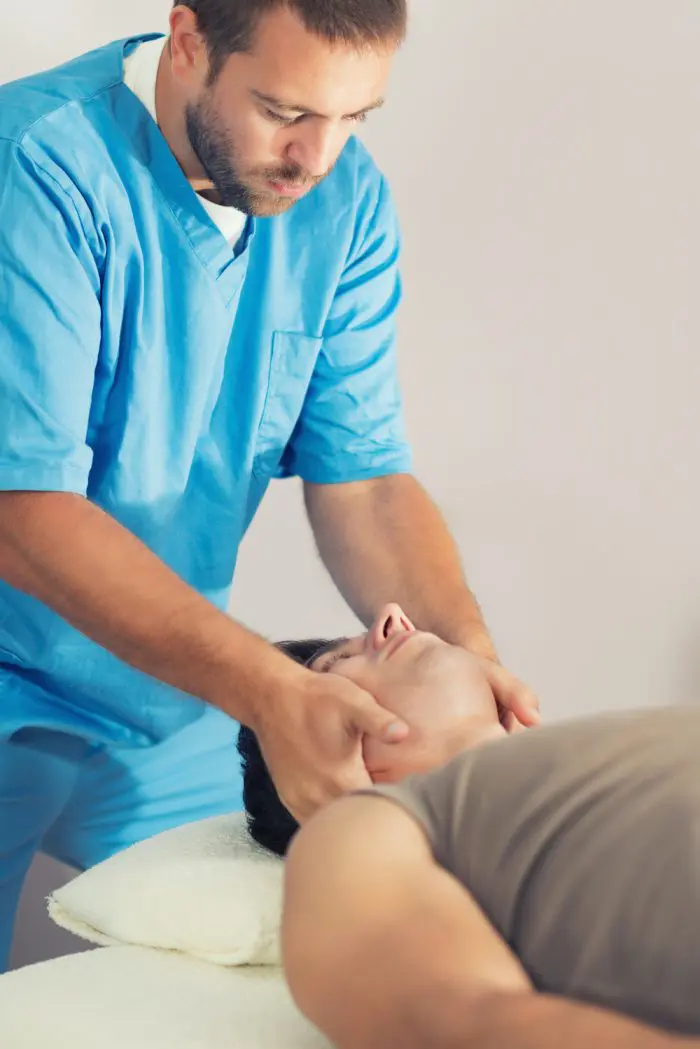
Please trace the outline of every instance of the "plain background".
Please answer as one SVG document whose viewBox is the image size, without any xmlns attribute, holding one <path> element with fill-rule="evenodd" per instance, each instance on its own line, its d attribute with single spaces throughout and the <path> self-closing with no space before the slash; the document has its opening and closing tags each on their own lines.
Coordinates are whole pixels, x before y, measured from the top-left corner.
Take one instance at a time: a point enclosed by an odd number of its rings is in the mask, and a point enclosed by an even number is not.
<svg viewBox="0 0 700 1049">
<path fill-rule="evenodd" d="M 691 0 L 413 0 L 413 31 L 396 70 L 390 104 L 363 132 L 394 188 L 405 237 L 401 364 L 407 416 L 419 473 L 448 518 L 505 663 L 537 688 L 549 719 L 619 706 L 694 701 L 698 693 L 700 654 L 698 449 L 700 213 L 699 79 L 700 6 Z M 316 560 L 295 481 L 272 489 L 245 545 L 233 596 L 232 613 L 274 638 L 353 629 L 353 621 Z M 125 0 L 113 5 L 87 0 L 37 0 L 28 8 L 2 0 L 4 32 L 0 38 L 0 78 L 6 80 L 50 65 L 117 37 L 165 28 L 169 0 Z M 41 897 L 69 872 L 42 860 L 34 866 L 23 901 L 13 961 L 19 965 L 71 949 L 69 940 L 48 926 Z"/>
</svg>

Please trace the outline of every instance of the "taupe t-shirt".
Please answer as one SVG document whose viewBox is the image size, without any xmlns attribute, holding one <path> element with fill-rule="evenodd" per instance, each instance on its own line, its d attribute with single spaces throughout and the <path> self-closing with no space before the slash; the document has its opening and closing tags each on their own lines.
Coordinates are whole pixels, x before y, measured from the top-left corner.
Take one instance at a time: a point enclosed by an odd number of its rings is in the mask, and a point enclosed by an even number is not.
<svg viewBox="0 0 700 1049">
<path fill-rule="evenodd" d="M 514 950 L 538 989 L 600 1004 L 670 1030 L 700 1034 L 700 709 L 669 709 L 606 715 L 529 731 L 464 753 L 443 768 L 379 790 L 405 807 L 425 827 L 437 861 L 470 890 L 495 927 Z"/>
</svg>

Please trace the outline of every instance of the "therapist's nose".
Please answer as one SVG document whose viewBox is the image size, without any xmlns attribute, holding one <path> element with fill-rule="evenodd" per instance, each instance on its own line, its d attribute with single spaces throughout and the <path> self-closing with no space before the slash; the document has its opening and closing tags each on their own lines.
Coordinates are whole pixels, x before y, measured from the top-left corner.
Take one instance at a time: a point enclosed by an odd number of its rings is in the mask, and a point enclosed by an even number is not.
<svg viewBox="0 0 700 1049">
<path fill-rule="evenodd" d="M 370 632 L 372 644 L 377 649 L 381 648 L 386 641 L 398 633 L 415 632 L 416 628 L 399 604 L 392 603 L 385 606 L 381 611 Z"/>
<path fill-rule="evenodd" d="M 288 158 L 308 175 L 315 179 L 319 179 L 326 175 L 335 162 L 342 146 L 338 139 L 338 131 L 331 123 L 319 120 L 295 128 L 295 137 L 288 147 L 287 152 Z"/>
</svg>

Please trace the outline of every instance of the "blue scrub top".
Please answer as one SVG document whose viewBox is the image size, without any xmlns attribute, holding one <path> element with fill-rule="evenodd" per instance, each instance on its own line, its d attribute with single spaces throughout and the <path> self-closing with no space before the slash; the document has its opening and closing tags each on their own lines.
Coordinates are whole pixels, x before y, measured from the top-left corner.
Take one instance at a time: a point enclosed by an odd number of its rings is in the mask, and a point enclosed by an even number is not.
<svg viewBox="0 0 700 1049">
<path fill-rule="evenodd" d="M 222 609 L 226 608 L 240 543 L 272 478 L 296 476 L 317 483 L 345 482 L 411 470 L 396 373 L 395 314 L 400 297 L 397 224 L 387 184 L 360 143 L 351 138 L 331 176 L 281 218 L 250 220 L 235 253 L 209 218 L 148 111 L 123 82 L 123 56 L 144 37 L 112 44 L 51 71 L 0 87 L 0 490 L 66 491 L 85 495 L 135 534 L 179 576 Z M 27 724 L 66 728 L 98 742 L 143 745 L 165 737 L 201 715 L 205 705 L 121 663 L 34 599 L 0 583 L 0 738 Z"/>
</svg>

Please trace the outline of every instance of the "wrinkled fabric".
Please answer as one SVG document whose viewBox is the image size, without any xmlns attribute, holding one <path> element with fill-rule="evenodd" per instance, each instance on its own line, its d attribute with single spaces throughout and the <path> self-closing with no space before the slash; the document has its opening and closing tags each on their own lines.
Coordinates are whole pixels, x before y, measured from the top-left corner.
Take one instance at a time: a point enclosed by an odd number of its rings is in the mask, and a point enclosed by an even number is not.
<svg viewBox="0 0 700 1049">
<path fill-rule="evenodd" d="M 234 252 L 212 222 L 147 110 L 123 82 L 123 60 L 142 39 L 114 43 L 54 70 L 0 88 L 0 459 L 0 490 L 62 491 L 87 496 L 137 536 L 178 575 L 223 610 L 227 605 L 239 545 L 272 478 L 296 476 L 318 484 L 351 481 L 409 470 L 395 360 L 395 313 L 400 297 L 398 230 L 387 185 L 358 140 L 351 139 L 330 177 L 283 217 L 250 220 Z M 90 740 L 140 746 L 161 739 L 201 716 L 203 704 L 126 666 L 32 599 L 0 583 L 0 738 L 27 724 L 70 731 Z"/>
<path fill-rule="evenodd" d="M 698 772 L 700 709 L 691 705 L 633 711 L 621 710 L 549 725 L 462 752 L 445 766 L 374 791 L 401 804 L 424 828 L 438 864 L 469 890 L 491 924 L 515 954 L 538 991 L 594 1004 L 668 1031 L 697 1037 L 700 1032 L 700 974 L 696 922 L 700 909 L 700 865 L 697 843 L 700 824 L 700 779 Z"/>
<path fill-rule="evenodd" d="M 22 729 L 8 741 L 0 741 L 0 973 L 4 971 L 9 955 L 16 909 L 24 879 L 34 856 L 39 850 L 78 870 L 88 869 L 138 842 L 193 822 L 242 810 L 242 778 L 236 744 L 239 726 L 222 712 L 210 707 L 205 715 L 163 741 L 146 747 L 93 745 L 72 735 L 33 728 Z"/>
</svg>

